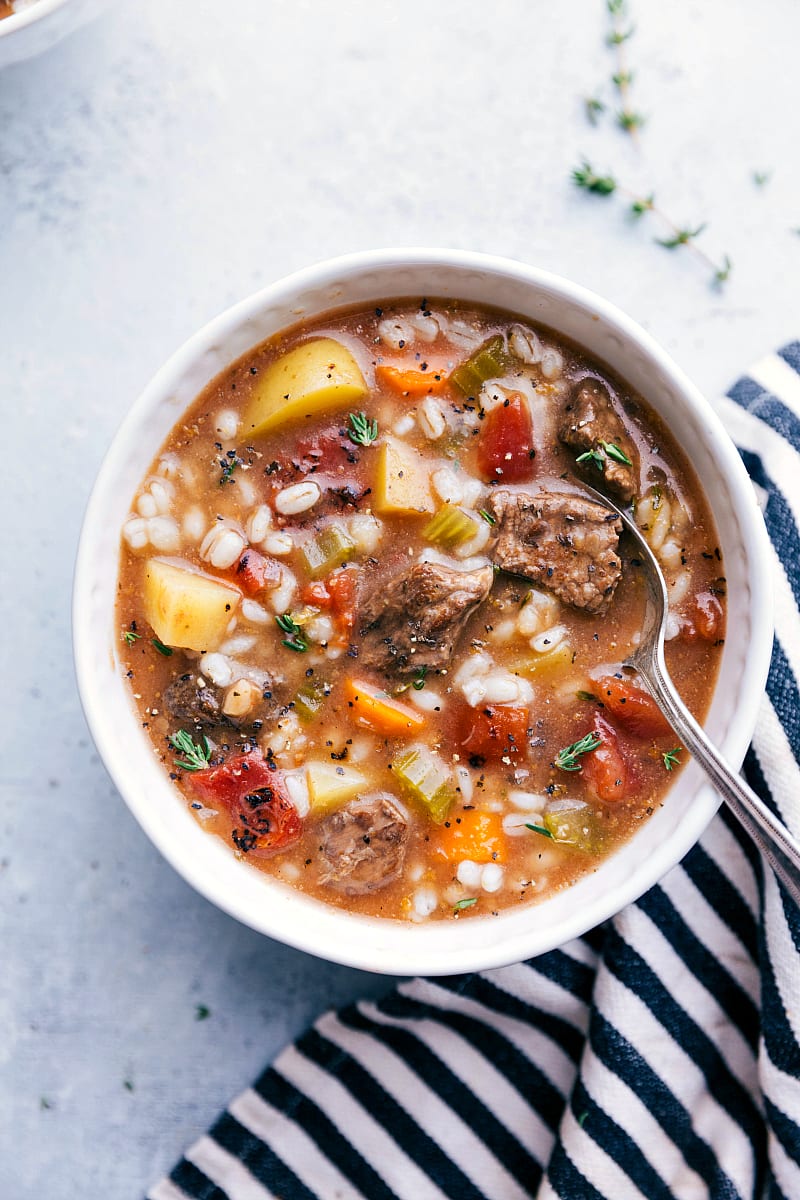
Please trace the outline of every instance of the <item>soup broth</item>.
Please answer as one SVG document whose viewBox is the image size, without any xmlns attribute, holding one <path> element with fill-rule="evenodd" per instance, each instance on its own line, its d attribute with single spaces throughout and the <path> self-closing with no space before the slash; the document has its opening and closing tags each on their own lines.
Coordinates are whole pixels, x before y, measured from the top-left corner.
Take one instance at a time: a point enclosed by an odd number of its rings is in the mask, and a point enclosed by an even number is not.
<svg viewBox="0 0 800 1200">
<path fill-rule="evenodd" d="M 289 329 L 254 349 L 211 382 L 173 429 L 138 490 L 122 531 L 118 608 L 120 656 L 141 721 L 182 802 L 243 861 L 330 904 L 398 920 L 465 919 L 542 898 L 597 867 L 664 799 L 686 755 L 640 682 L 622 665 L 638 640 L 645 604 L 645 583 L 620 521 L 584 484 L 629 505 L 663 567 L 670 598 L 667 662 L 688 706 L 701 720 L 711 700 L 724 634 L 724 570 L 709 507 L 681 449 L 646 403 L 602 365 L 554 333 L 502 312 L 424 298 L 332 313 Z"/>
</svg>

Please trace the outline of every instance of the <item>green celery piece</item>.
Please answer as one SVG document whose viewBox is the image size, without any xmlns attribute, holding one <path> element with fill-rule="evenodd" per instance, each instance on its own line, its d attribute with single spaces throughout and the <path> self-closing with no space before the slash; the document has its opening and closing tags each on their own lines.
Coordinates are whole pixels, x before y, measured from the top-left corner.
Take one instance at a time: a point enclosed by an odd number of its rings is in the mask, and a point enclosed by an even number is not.
<svg viewBox="0 0 800 1200">
<path fill-rule="evenodd" d="M 482 384 L 487 380 L 503 374 L 507 360 L 505 341 L 501 335 L 496 335 L 487 341 L 453 371 L 449 378 L 450 383 L 457 387 L 466 397 L 475 398 L 479 395 Z"/>
<path fill-rule="evenodd" d="M 437 756 L 422 745 L 407 750 L 394 759 L 392 765 L 392 772 L 405 792 L 415 801 L 422 806 L 433 821 L 438 824 L 443 823 L 454 799 L 454 794 L 450 784 L 449 774 Z"/>
<path fill-rule="evenodd" d="M 430 541 L 448 548 L 452 548 L 461 545 L 475 537 L 478 531 L 478 524 L 473 518 L 456 506 L 448 503 L 441 508 L 423 530 L 423 536 Z"/>
<path fill-rule="evenodd" d="M 331 524 L 323 529 L 303 546 L 302 551 L 310 574 L 313 579 L 321 578 L 351 559 L 355 555 L 356 544 L 339 524 Z"/>
<path fill-rule="evenodd" d="M 587 853 L 599 853 L 602 847 L 602 835 L 597 818 L 591 807 L 583 801 L 566 798 L 550 802 L 544 815 L 544 825 L 557 843 L 573 847 Z"/>
<path fill-rule="evenodd" d="M 301 686 L 294 699 L 294 708 L 299 718 L 306 723 L 312 721 L 319 711 L 326 697 L 325 684 L 321 682 L 309 681 Z"/>
</svg>

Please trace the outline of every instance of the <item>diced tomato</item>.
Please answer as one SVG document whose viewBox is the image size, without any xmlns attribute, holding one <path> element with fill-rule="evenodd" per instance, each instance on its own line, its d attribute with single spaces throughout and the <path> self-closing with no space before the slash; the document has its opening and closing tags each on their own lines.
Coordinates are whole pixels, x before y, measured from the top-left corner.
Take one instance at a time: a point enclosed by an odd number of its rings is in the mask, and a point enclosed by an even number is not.
<svg viewBox="0 0 800 1200">
<path fill-rule="evenodd" d="M 460 746 L 469 759 L 476 758 L 485 761 L 500 761 L 505 757 L 514 759 L 526 754 L 529 718 L 528 708 L 502 705 L 493 705 L 474 709 L 469 707 L 465 708 L 462 713 Z"/>
<path fill-rule="evenodd" d="M 628 791 L 628 769 L 621 750 L 616 729 L 599 713 L 595 713 L 593 731 L 602 743 L 594 750 L 584 755 L 581 760 L 581 769 L 582 775 L 591 793 L 598 799 L 607 803 L 615 803 L 625 799 Z"/>
<path fill-rule="evenodd" d="M 359 447 L 350 440 L 346 419 L 339 424 L 330 426 L 316 433 L 303 435 L 298 438 L 292 458 L 293 463 L 300 472 L 307 473 L 318 470 L 328 473 L 340 473 L 343 468 L 350 468 L 358 462 Z"/>
<path fill-rule="evenodd" d="M 598 697 L 614 720 L 627 732 L 646 739 L 655 738 L 671 734 L 671 728 L 652 696 L 626 679 L 608 676 L 599 679 L 597 689 Z"/>
<path fill-rule="evenodd" d="M 477 451 L 478 470 L 487 481 L 518 482 L 529 480 L 533 474 L 533 459 L 534 455 L 532 422 L 527 402 L 520 393 L 512 393 L 504 403 L 488 412 L 482 424 Z"/>
<path fill-rule="evenodd" d="M 288 795 L 282 772 L 257 752 L 232 756 L 221 764 L 192 774 L 187 780 L 194 793 L 208 805 L 227 807 L 233 820 L 232 839 L 237 848 L 256 857 L 267 857 L 286 848 L 297 840 L 302 833 L 303 823 Z"/>
<path fill-rule="evenodd" d="M 276 587 L 279 583 L 281 578 L 281 569 L 279 564 L 276 560 L 266 557 L 252 548 L 248 548 L 242 554 L 235 567 L 234 580 L 249 597 L 259 595 L 262 591 Z"/>
<path fill-rule="evenodd" d="M 721 637 L 724 625 L 724 610 L 718 597 L 711 591 L 704 591 L 694 596 L 689 607 L 688 614 L 682 625 L 681 635 L 685 640 L 692 641 L 699 639 L 715 644 Z"/>
</svg>

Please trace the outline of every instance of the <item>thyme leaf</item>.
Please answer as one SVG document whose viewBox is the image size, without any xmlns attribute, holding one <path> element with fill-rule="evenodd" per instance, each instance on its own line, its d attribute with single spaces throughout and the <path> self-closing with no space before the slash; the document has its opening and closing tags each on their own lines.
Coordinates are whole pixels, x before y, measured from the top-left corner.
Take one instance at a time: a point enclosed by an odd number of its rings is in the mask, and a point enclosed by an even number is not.
<svg viewBox="0 0 800 1200">
<path fill-rule="evenodd" d="M 553 839 L 553 834 L 547 829 L 545 827 L 530 823 L 526 823 L 525 828 L 537 833 L 548 838 Z"/>
<path fill-rule="evenodd" d="M 477 902 L 477 897 L 459 899 L 453 906 L 455 913 L 474 906 Z"/>
<path fill-rule="evenodd" d="M 274 617 L 278 628 L 289 636 L 282 640 L 282 645 L 287 648 L 296 652 L 304 652 L 308 650 L 308 643 L 303 634 L 302 628 L 295 621 L 289 612 Z"/>
<path fill-rule="evenodd" d="M 667 771 L 672 771 L 675 766 L 681 765 L 679 756 L 683 748 L 679 746 L 661 755 Z"/>
<path fill-rule="evenodd" d="M 207 737 L 203 736 L 198 743 L 195 743 L 190 734 L 184 730 L 180 730 L 175 734 L 169 736 L 169 742 L 183 757 L 179 759 L 173 759 L 174 765 L 188 771 L 196 771 L 208 768 L 211 755 L 211 748 Z"/>
<path fill-rule="evenodd" d="M 607 456 L 617 462 L 625 465 L 632 466 L 632 460 L 623 452 L 619 446 L 614 443 L 602 442 L 601 444 Z"/>
<path fill-rule="evenodd" d="M 351 442 L 367 447 L 372 444 L 378 437 L 378 422 L 374 419 L 370 420 L 364 411 L 356 413 L 349 413 L 348 417 L 351 427 L 348 432 Z"/>
<path fill-rule="evenodd" d="M 479 514 L 490 526 L 494 526 L 496 524 L 496 520 L 493 515 L 485 509 L 480 509 Z"/>
<path fill-rule="evenodd" d="M 576 463 L 588 462 L 592 463 L 599 471 L 603 471 L 605 456 L 603 452 L 597 449 L 591 449 L 576 457 Z"/>
<path fill-rule="evenodd" d="M 417 676 L 413 681 L 411 685 L 415 691 L 421 691 L 425 685 L 425 679 L 428 668 L 425 666 L 421 666 L 417 672 Z"/>
<path fill-rule="evenodd" d="M 169 657 L 173 655 L 173 649 L 162 642 L 156 637 L 151 639 L 151 643 L 158 652 L 165 657 Z"/>
<path fill-rule="evenodd" d="M 555 765 L 558 769 L 568 772 L 575 772 L 583 769 L 578 761 L 579 757 L 596 749 L 602 744 L 602 739 L 592 731 L 574 743 L 558 752 L 555 761 Z"/>
<path fill-rule="evenodd" d="M 142 635 L 134 630 L 128 630 L 123 633 L 123 639 L 130 648 L 137 640 L 141 639 Z"/>
</svg>

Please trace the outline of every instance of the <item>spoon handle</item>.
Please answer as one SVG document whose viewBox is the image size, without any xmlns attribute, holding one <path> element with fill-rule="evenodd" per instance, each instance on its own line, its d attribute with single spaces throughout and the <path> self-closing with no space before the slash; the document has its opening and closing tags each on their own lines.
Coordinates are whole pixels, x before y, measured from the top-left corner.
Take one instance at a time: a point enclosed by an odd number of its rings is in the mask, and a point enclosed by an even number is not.
<svg viewBox="0 0 800 1200">
<path fill-rule="evenodd" d="M 637 663 L 639 670 L 683 745 L 704 770 L 740 822 L 756 843 L 793 900 L 800 905 L 800 847 L 787 829 L 758 796 L 728 764 L 713 745 L 680 698 L 664 665 L 657 662 Z"/>
</svg>

